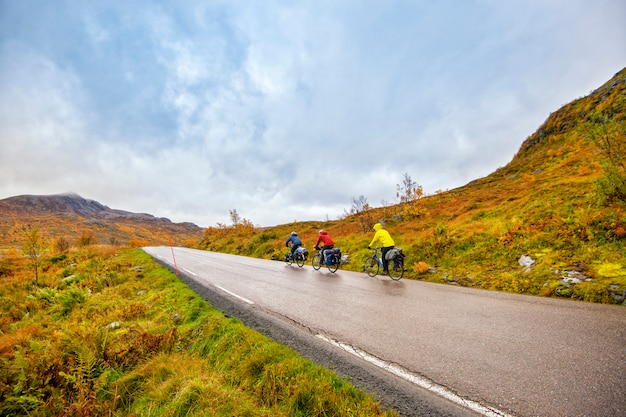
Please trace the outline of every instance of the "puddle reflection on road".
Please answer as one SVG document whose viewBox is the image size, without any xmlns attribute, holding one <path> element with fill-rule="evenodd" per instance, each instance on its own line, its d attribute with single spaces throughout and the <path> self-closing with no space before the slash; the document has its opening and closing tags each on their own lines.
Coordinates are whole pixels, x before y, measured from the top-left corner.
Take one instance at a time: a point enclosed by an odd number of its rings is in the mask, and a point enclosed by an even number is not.
<svg viewBox="0 0 626 417">
<path fill-rule="evenodd" d="M 379 283 L 382 288 L 385 295 L 396 296 L 400 296 L 404 294 L 406 287 L 405 283 L 402 281 L 384 280 L 380 279 Z"/>
</svg>

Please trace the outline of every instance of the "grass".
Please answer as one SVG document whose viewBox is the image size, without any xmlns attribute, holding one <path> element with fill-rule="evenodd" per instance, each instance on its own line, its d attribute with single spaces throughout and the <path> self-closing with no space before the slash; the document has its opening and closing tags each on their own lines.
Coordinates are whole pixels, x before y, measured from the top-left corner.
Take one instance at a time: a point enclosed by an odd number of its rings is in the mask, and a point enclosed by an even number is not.
<svg viewBox="0 0 626 417">
<path fill-rule="evenodd" d="M 616 304 L 626 304 L 626 166 L 623 162 L 626 158 L 626 68 L 588 96 L 571 102 L 552 114 L 539 129 L 524 142 L 510 163 L 491 174 L 458 188 L 419 198 L 410 211 L 402 204 L 375 208 L 368 206 L 334 221 L 303 221 L 263 228 L 232 226 L 209 227 L 195 247 L 259 258 L 281 260 L 285 252 L 284 241 L 294 229 L 311 249 L 319 229 L 326 229 L 350 261 L 344 268 L 362 272 L 364 260 L 371 254 L 366 247 L 372 237 L 371 227 L 376 222 L 383 222 L 405 254 L 406 278 L 540 296 L 570 298 L 583 301 Z M 523 254 L 536 261 L 529 270 L 518 263 Z M 578 274 L 579 281 L 567 280 L 571 274 Z"/>
<path fill-rule="evenodd" d="M 349 383 L 213 309 L 142 251 L 86 244 L 62 254 L 43 256 L 39 278 L 16 248 L 8 247 L 0 259 L 0 399 L 0 415 L 59 416 L 366 416 L 395 415 Z M 326 229 L 350 260 L 344 268 L 359 272 L 370 252 L 366 247 L 372 236 L 369 231 L 375 222 L 383 222 L 407 257 L 405 278 L 540 296 L 570 298 L 588 302 L 626 304 L 626 165 L 626 68 L 600 88 L 554 112 L 538 130 L 525 141 L 511 162 L 493 173 L 459 188 L 419 198 L 409 210 L 402 204 L 365 209 L 332 221 L 300 221 L 259 229 L 247 221 L 207 228 L 199 242 L 184 241 L 187 246 L 280 261 L 286 251 L 284 240 L 295 229 L 311 249 L 319 229 Z M 19 223 L 2 236 L 15 244 Z M 530 268 L 517 263 L 523 254 L 535 261 Z"/>
<path fill-rule="evenodd" d="M 33 283 L 34 273 L 16 252 L 5 254 L 1 261 L 0 317 L 0 398 L 0 415 L 7 416 L 288 416 L 395 416 L 395 412 L 383 409 L 379 403 L 330 371 L 318 366 L 214 309 L 184 285 L 172 273 L 158 265 L 144 251 L 108 246 L 90 246 L 71 250 L 67 255 L 46 257 L 37 285 Z"/>
<path fill-rule="evenodd" d="M 372 208 L 372 217 L 383 222 L 405 254 L 405 278 L 539 296 L 566 298 L 612 304 L 623 303 L 626 289 L 626 238 L 623 230 L 626 223 L 626 208 L 619 204 L 602 206 L 595 204 L 593 195 L 585 195 L 576 185 L 562 184 L 537 184 L 536 189 L 541 199 L 504 191 L 503 196 L 495 195 L 474 186 L 460 191 L 463 195 L 463 203 L 444 194 L 425 197 L 420 203 L 428 207 L 428 215 L 408 220 L 398 219 L 397 212 Z M 241 255 L 281 261 L 286 250 L 283 241 L 296 229 L 310 250 L 320 228 L 327 229 L 344 255 L 349 255 L 349 263 L 341 268 L 361 272 L 365 259 L 372 254 L 366 247 L 374 233 L 362 233 L 358 219 L 346 218 L 328 222 L 298 222 L 266 228 L 235 232 L 227 237 L 218 237 L 208 229 L 204 240 L 197 247 Z M 536 263 L 528 270 L 518 263 L 522 255 L 530 256 Z M 571 273 L 580 273 L 584 282 L 573 284 L 563 279 Z M 266 236 L 275 236 L 274 240 L 267 240 Z M 574 200 L 570 195 L 573 191 L 576 195 Z"/>
</svg>

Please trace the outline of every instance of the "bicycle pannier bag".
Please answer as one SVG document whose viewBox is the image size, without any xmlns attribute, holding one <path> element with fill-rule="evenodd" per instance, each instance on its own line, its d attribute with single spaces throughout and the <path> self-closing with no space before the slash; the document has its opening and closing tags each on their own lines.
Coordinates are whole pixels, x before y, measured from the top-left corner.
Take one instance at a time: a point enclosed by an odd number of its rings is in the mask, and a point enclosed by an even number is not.
<svg viewBox="0 0 626 417">
<path fill-rule="evenodd" d="M 296 250 L 296 253 L 300 253 L 303 255 L 303 259 L 306 260 L 307 260 L 308 256 L 308 251 L 306 248 L 302 247 L 298 247 Z"/>
<path fill-rule="evenodd" d="M 399 256 L 403 256 L 402 251 L 402 249 L 397 247 L 394 247 L 386 253 L 385 258 L 388 261 L 390 261 L 394 259 Z"/>
</svg>

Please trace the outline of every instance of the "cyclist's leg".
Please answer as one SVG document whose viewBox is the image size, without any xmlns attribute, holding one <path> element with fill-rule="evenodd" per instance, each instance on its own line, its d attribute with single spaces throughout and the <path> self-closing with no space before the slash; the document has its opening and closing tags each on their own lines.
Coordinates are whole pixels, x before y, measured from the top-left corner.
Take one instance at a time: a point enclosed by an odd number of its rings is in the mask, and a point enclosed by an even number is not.
<svg viewBox="0 0 626 417">
<path fill-rule="evenodd" d="M 329 265 L 330 263 L 331 258 L 329 254 L 330 249 L 334 248 L 332 247 L 334 246 L 324 246 L 322 251 L 323 255 L 323 260 L 325 261 L 326 265 Z"/>
<path fill-rule="evenodd" d="M 393 248 L 393 246 L 389 247 L 385 247 L 381 248 L 382 255 L 382 259 L 383 273 L 389 272 L 388 271 L 388 261 L 386 260 L 386 256 L 387 252 Z"/>
</svg>

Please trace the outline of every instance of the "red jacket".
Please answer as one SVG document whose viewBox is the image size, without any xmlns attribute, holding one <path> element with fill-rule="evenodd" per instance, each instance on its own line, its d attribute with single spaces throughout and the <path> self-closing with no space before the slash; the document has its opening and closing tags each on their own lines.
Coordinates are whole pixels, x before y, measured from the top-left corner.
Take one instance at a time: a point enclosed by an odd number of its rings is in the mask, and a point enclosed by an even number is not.
<svg viewBox="0 0 626 417">
<path fill-rule="evenodd" d="M 323 242 L 323 246 L 334 246 L 334 242 L 333 241 L 326 231 L 323 231 L 319 236 L 317 241 L 315 245 L 315 247 L 319 246 L 319 242 Z"/>
</svg>

